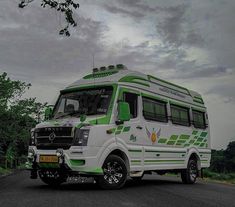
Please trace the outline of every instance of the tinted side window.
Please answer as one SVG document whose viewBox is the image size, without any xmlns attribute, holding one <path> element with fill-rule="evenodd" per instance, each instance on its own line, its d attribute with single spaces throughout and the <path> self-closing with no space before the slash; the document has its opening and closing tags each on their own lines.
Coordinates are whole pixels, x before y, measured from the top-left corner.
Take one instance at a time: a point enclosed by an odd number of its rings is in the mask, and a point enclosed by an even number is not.
<svg viewBox="0 0 235 207">
<path fill-rule="evenodd" d="M 197 111 L 193 110 L 192 113 L 193 111 L 193 121 L 194 125 L 196 128 L 200 128 L 204 129 L 206 128 L 205 119 L 204 112 Z"/>
<path fill-rule="evenodd" d="M 171 105 L 171 109 L 172 123 L 181 125 L 188 126 L 190 125 L 189 113 L 189 109 L 187 108 L 182 107 L 173 105 Z"/>
<path fill-rule="evenodd" d="M 155 100 L 149 98 L 143 97 L 143 115 L 146 120 L 151 120 L 163 122 L 167 122 L 168 121 L 167 116 L 166 103 Z"/>
<path fill-rule="evenodd" d="M 138 105 L 138 95 L 133 93 L 129 93 L 125 92 L 124 95 L 124 101 L 128 103 L 130 108 L 131 118 L 135 118 L 137 117 Z"/>
</svg>

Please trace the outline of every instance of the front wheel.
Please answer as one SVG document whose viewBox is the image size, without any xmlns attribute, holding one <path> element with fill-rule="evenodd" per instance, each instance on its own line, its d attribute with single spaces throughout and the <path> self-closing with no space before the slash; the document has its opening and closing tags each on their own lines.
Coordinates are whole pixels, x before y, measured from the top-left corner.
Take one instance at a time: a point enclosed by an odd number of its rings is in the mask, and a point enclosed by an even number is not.
<svg viewBox="0 0 235 207">
<path fill-rule="evenodd" d="M 102 168 L 103 170 L 103 175 L 98 177 L 98 182 L 101 188 L 106 189 L 119 189 L 124 186 L 125 183 L 127 178 L 127 168 L 125 162 L 119 156 L 113 155 L 109 155 L 111 156 L 108 156 L 104 163 Z"/>
<path fill-rule="evenodd" d="M 197 178 L 198 172 L 197 161 L 193 159 L 190 159 L 188 163 L 187 169 L 181 171 L 181 178 L 183 183 L 187 184 L 191 184 L 195 183 Z"/>
</svg>

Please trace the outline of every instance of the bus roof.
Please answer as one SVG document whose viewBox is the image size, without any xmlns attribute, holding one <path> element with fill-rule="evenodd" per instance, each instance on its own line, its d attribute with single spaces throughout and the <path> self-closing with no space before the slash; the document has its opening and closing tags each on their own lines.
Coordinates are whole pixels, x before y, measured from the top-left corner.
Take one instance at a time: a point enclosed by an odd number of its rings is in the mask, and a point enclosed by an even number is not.
<svg viewBox="0 0 235 207">
<path fill-rule="evenodd" d="M 181 100 L 181 99 L 190 98 L 191 102 L 196 102 L 197 105 L 204 106 L 203 100 L 200 94 L 194 91 L 167 81 L 161 79 L 153 76 L 144 74 L 140 72 L 128 70 L 124 65 L 120 64 L 116 66 L 102 67 L 99 69 L 97 68 L 93 69 L 93 73 L 89 74 L 69 85 L 65 90 L 69 90 L 78 87 L 90 85 L 111 84 L 115 83 L 127 85 L 143 89 L 146 91 L 155 92 L 160 92 L 160 94 L 168 94 L 168 96 Z"/>
</svg>

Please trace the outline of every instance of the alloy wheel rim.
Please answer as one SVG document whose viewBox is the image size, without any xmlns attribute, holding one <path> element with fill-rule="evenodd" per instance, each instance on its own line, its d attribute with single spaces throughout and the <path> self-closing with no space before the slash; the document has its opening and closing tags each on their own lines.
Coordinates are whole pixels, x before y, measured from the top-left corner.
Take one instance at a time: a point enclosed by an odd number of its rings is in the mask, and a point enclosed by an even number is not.
<svg viewBox="0 0 235 207">
<path fill-rule="evenodd" d="M 123 169 L 121 165 L 117 162 L 116 161 L 114 162 L 110 161 L 112 162 L 109 162 L 105 165 L 103 169 L 104 173 L 104 178 L 106 181 L 107 182 L 112 185 L 113 184 L 118 184 L 121 180 L 123 177 Z"/>
<path fill-rule="evenodd" d="M 197 168 L 196 163 L 191 163 L 189 170 L 189 172 L 191 180 L 195 180 L 197 176 Z"/>
</svg>

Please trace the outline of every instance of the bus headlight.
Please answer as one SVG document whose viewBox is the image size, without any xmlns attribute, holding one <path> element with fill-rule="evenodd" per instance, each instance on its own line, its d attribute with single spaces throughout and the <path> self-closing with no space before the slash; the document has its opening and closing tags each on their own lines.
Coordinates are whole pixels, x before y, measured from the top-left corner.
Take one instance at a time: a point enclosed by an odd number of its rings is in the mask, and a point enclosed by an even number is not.
<svg viewBox="0 0 235 207">
<path fill-rule="evenodd" d="M 74 145 L 77 146 L 87 146 L 88 138 L 89 138 L 89 134 L 90 130 L 88 129 L 76 129 L 74 139 Z"/>
</svg>

